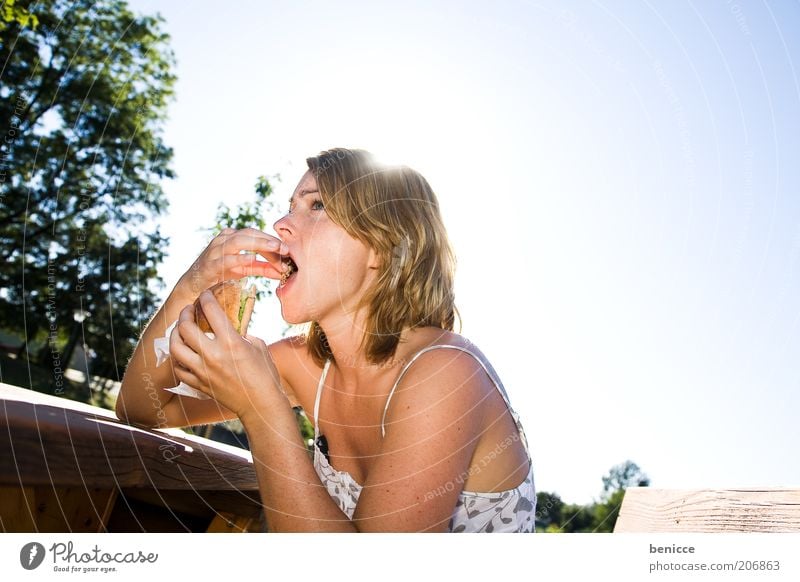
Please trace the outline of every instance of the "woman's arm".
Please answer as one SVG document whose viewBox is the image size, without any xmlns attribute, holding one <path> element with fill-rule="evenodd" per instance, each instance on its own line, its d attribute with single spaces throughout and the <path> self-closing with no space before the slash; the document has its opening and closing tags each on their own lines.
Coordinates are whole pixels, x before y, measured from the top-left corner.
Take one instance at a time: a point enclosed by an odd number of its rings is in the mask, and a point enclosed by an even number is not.
<svg viewBox="0 0 800 582">
<path fill-rule="evenodd" d="M 329 496 L 319 480 L 299 432 L 294 412 L 270 353 L 263 341 L 251 336 L 243 338 L 236 333 L 219 305 L 209 292 L 200 295 L 201 306 L 215 334 L 214 340 L 206 337 L 194 322 L 194 307 L 190 305 L 182 311 L 178 325 L 171 335 L 170 348 L 177 378 L 202 391 L 223 404 L 241 419 L 248 436 L 268 525 L 272 531 L 356 531 L 355 527 Z"/>
<path fill-rule="evenodd" d="M 213 400 L 203 400 L 175 395 L 163 389 L 179 384 L 171 357 L 157 367 L 153 344 L 154 340 L 165 335 L 167 327 L 177 320 L 182 309 L 195 301 L 202 291 L 223 280 L 253 275 L 280 278 L 280 272 L 271 264 L 278 261 L 281 244 L 279 239 L 253 229 L 226 229 L 214 238 L 188 271 L 183 275 L 165 302 L 151 320 L 142 334 L 126 369 L 116 404 L 117 417 L 127 422 L 158 428 L 176 427 L 210 423 L 235 418 L 234 413 Z M 254 254 L 239 254 L 243 250 L 257 252 L 272 262 L 257 261 Z"/>
<path fill-rule="evenodd" d="M 407 373 L 394 396 L 387 419 L 385 437 L 380 455 L 373 463 L 359 499 L 353 520 L 348 520 L 323 487 L 294 425 L 287 403 L 279 398 L 265 398 L 262 404 L 242 417 L 251 447 L 269 527 L 273 531 L 379 532 L 445 532 L 459 495 L 467 478 L 471 460 L 483 427 L 483 403 L 493 389 L 481 367 L 469 355 L 442 351 L 424 354 Z"/>
<path fill-rule="evenodd" d="M 264 396 L 259 405 L 243 416 L 242 421 L 247 434 L 259 484 L 261 497 L 269 530 L 275 532 L 358 532 L 355 524 L 342 512 L 321 483 L 298 430 L 296 421 L 288 400 L 279 390 L 271 390 Z"/>
<path fill-rule="evenodd" d="M 157 367 L 153 341 L 165 335 L 167 327 L 177 320 L 181 310 L 197 298 L 176 287 L 145 329 L 127 366 L 116 404 L 116 415 L 123 421 L 153 428 L 183 427 L 193 425 L 214 423 L 236 418 L 232 412 L 212 399 L 204 400 L 176 395 L 163 389 L 178 385 L 179 381 L 175 376 L 171 357 Z"/>
<path fill-rule="evenodd" d="M 239 337 L 210 293 L 205 292 L 199 299 L 216 337 L 212 340 L 204 336 L 194 322 L 193 306 L 186 307 L 171 338 L 170 349 L 176 362 L 176 378 L 204 391 L 234 412 L 241 420 L 247 432 L 268 524 L 272 531 L 444 531 L 466 480 L 472 456 L 483 430 L 485 401 L 494 389 L 480 365 L 466 354 L 436 351 L 423 354 L 404 377 L 390 405 L 381 453 L 372 465 L 352 521 L 348 520 L 324 488 L 303 445 L 290 404 L 281 386 L 280 377 L 262 340 Z"/>
</svg>

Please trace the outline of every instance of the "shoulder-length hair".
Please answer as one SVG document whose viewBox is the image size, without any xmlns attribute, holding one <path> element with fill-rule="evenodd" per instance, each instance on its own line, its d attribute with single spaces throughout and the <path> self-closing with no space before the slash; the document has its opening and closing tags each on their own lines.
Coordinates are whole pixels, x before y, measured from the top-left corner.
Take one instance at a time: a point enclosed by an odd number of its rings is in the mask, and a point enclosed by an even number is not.
<svg viewBox="0 0 800 582">
<path fill-rule="evenodd" d="M 334 148 L 306 160 L 309 168 L 316 178 L 319 192 L 328 216 L 349 234 L 377 252 L 380 258 L 379 274 L 359 303 L 358 308 L 367 308 L 366 322 L 361 347 L 371 364 L 383 364 L 394 355 L 403 330 L 431 326 L 453 331 L 457 311 L 454 301 L 454 282 L 455 258 L 440 213 L 438 201 L 428 182 L 420 173 L 406 166 L 389 166 L 378 163 L 366 150 Z M 334 355 L 319 323 L 312 320 L 306 335 L 308 350 L 319 366 Z"/>
</svg>

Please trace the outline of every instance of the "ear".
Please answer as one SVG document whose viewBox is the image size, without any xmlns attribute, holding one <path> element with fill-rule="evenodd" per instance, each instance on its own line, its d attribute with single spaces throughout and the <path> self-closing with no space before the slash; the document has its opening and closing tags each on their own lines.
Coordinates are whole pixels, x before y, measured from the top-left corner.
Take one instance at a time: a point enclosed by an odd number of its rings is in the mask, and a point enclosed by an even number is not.
<svg viewBox="0 0 800 582">
<path fill-rule="evenodd" d="M 381 262 L 379 255 L 375 249 L 369 246 L 368 252 L 367 265 L 368 269 L 376 270 L 380 268 Z"/>
</svg>

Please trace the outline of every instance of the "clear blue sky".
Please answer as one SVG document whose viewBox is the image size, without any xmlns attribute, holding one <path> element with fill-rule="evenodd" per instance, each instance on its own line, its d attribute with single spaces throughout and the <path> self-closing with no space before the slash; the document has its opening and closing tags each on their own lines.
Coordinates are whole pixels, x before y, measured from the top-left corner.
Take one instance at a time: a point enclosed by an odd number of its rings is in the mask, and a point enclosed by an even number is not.
<svg viewBox="0 0 800 582">
<path fill-rule="evenodd" d="M 282 173 L 279 199 L 286 199 L 304 170 L 305 157 L 332 146 L 361 147 L 422 170 L 438 193 L 459 260 L 457 298 L 464 320 L 464 331 L 494 362 L 528 431 L 539 490 L 557 491 L 566 501 L 585 502 L 600 494 L 602 474 L 628 457 L 637 462 L 660 488 L 800 485 L 797 445 L 800 438 L 800 147 L 800 3 L 584 2 L 409 2 L 401 4 L 362 2 L 176 2 L 135 0 L 135 11 L 163 13 L 177 53 L 179 82 L 165 137 L 175 149 L 177 179 L 165 185 L 173 205 L 163 229 L 174 241 L 162 273 L 170 287 L 202 247 L 204 235 L 195 230 L 211 222 L 218 200 L 235 203 L 249 197 L 258 174 Z M 276 305 L 263 305 L 255 330 L 269 340 L 282 332 Z"/>
</svg>

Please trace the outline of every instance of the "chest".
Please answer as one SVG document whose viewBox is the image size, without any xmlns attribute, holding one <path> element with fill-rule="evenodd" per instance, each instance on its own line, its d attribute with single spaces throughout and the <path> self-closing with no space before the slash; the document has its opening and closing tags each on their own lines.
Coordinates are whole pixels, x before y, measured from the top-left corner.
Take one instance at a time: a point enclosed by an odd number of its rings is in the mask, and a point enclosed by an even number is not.
<svg viewBox="0 0 800 582">
<path fill-rule="evenodd" d="M 336 386 L 326 385 L 320 397 L 319 418 L 310 419 L 317 425 L 319 434 L 325 436 L 330 462 L 334 469 L 347 472 L 360 484 L 364 484 L 374 461 L 380 453 L 382 437 L 381 430 L 381 422 L 386 398 L 385 394 L 374 395 L 354 394 L 336 390 Z"/>
</svg>

